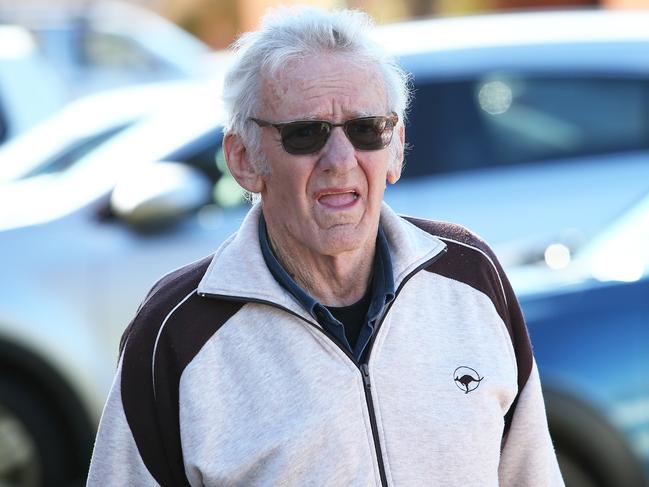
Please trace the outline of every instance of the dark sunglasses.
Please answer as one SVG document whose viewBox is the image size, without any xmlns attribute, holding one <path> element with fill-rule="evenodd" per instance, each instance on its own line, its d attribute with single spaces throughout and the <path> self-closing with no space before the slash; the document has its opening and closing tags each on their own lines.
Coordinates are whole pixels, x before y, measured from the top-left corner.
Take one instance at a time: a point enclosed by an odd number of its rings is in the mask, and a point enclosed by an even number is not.
<svg viewBox="0 0 649 487">
<path fill-rule="evenodd" d="M 394 127 L 399 120 L 395 112 L 388 116 L 373 116 L 356 118 L 348 120 L 343 123 L 333 123 L 328 121 L 314 120 L 304 120 L 277 124 L 254 118 L 249 119 L 261 127 L 273 126 L 279 131 L 283 148 L 289 153 L 298 155 L 315 153 L 324 147 L 334 127 L 342 127 L 348 139 L 356 149 L 370 151 L 383 149 L 390 144 Z"/>
</svg>

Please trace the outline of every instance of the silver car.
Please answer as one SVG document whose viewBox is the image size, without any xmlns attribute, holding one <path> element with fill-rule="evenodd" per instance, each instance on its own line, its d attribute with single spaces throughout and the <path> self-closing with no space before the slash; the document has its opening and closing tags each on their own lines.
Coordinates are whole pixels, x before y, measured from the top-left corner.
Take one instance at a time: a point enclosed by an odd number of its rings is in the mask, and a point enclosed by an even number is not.
<svg viewBox="0 0 649 487">
<path fill-rule="evenodd" d="M 116 364 L 118 339 L 149 287 L 165 272 L 211 253 L 227 235 L 236 230 L 248 207 L 226 169 L 222 153 L 218 82 L 166 99 L 160 112 L 145 116 L 51 171 L 15 173 L 0 184 L 0 362 L 0 479 L 10 485 L 61 485 L 84 476 L 95 430 Z M 387 190 L 386 199 L 398 212 L 462 223 L 486 237 L 506 265 L 536 261 L 553 244 L 569 250 L 599 231 L 649 189 L 649 103 L 648 16 L 597 12 L 476 17 L 416 22 L 382 28 L 377 34 L 413 75 L 415 97 L 406 131 L 411 144 L 402 181 Z M 570 486 L 588 476 L 588 464 L 567 479 Z M 558 443 L 557 447 L 569 460 L 580 452 Z M 0 156 L 0 168 L 13 162 Z"/>
</svg>

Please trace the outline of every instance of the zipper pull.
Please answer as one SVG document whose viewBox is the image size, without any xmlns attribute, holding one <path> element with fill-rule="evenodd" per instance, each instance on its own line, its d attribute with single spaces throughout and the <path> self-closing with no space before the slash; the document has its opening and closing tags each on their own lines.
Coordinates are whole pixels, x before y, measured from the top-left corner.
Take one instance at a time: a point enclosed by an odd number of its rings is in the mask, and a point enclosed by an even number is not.
<svg viewBox="0 0 649 487">
<path fill-rule="evenodd" d="M 370 380 L 369 369 L 367 364 L 364 363 L 360 365 L 360 369 L 363 377 L 363 381 L 366 388 L 369 389 L 371 388 L 371 384 Z"/>
</svg>

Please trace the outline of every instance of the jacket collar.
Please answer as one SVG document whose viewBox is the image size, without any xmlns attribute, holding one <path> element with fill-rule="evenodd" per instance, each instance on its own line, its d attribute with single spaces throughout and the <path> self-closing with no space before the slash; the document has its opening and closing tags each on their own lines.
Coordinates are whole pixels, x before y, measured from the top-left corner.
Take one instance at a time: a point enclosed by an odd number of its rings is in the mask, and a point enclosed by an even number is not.
<svg viewBox="0 0 649 487">
<path fill-rule="evenodd" d="M 285 308 L 304 317 L 309 316 L 292 295 L 279 284 L 266 266 L 259 243 L 258 228 L 261 207 L 259 203 L 250 209 L 238 231 L 226 240 L 215 253 L 209 266 L 198 287 L 199 294 L 262 302 L 270 302 Z M 421 230 L 397 215 L 387 204 L 383 203 L 381 210 L 381 225 L 386 235 L 392 259 L 395 289 L 399 289 L 401 283 L 405 277 L 444 250 L 445 244 L 437 238 Z"/>
</svg>

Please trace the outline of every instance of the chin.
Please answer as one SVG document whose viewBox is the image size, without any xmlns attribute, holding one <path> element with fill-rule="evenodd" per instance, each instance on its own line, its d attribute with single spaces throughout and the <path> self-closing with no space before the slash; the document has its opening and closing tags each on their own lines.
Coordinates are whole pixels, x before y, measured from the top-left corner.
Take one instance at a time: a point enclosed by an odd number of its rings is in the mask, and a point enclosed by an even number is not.
<svg viewBox="0 0 649 487">
<path fill-rule="evenodd" d="M 327 230 L 326 235 L 320 240 L 318 247 L 323 255 L 337 255 L 345 252 L 349 252 L 361 249 L 366 245 L 368 236 L 366 231 L 362 231 L 357 228 L 352 229 L 348 228 L 335 228 Z"/>
</svg>

